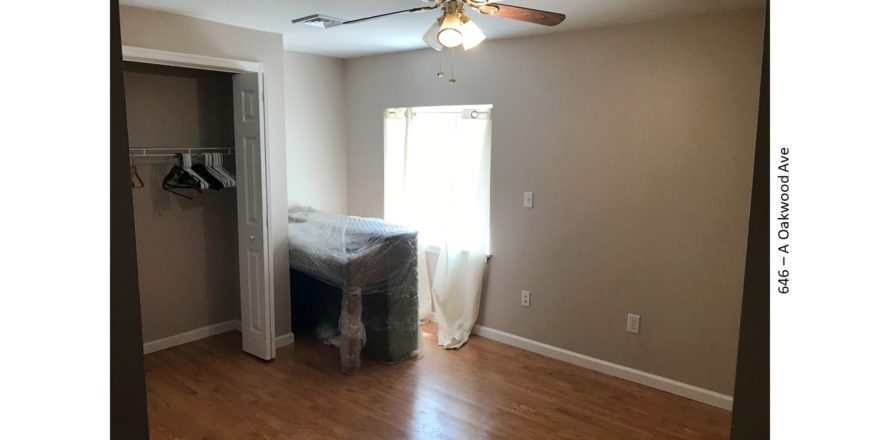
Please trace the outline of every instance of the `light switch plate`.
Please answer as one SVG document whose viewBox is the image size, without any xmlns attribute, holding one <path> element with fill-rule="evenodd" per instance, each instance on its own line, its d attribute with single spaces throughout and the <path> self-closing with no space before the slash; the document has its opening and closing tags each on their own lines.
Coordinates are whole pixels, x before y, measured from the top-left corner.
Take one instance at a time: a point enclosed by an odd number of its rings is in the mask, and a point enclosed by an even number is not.
<svg viewBox="0 0 880 440">
<path fill-rule="evenodd" d="M 524 196 L 523 203 L 524 208 L 532 208 L 533 206 L 533 192 L 524 192 Z"/>
</svg>

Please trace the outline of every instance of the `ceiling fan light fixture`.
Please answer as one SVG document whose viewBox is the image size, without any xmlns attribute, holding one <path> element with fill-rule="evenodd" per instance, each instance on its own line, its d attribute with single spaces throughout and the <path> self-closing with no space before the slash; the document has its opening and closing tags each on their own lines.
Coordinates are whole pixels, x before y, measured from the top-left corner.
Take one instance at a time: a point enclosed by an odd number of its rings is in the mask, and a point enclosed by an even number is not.
<svg viewBox="0 0 880 440">
<path fill-rule="evenodd" d="M 464 36 L 461 31 L 457 28 L 450 27 L 441 30 L 437 35 L 437 39 L 442 46 L 446 48 L 454 48 L 462 45 L 464 40 Z"/>
<path fill-rule="evenodd" d="M 428 45 L 436 50 L 442 50 L 445 48 L 452 48 L 463 46 L 464 50 L 468 50 L 480 44 L 486 37 L 479 27 L 458 9 L 450 9 L 444 11 L 444 15 L 434 23 L 432 25 L 423 36 L 423 39 Z"/>
<path fill-rule="evenodd" d="M 440 21 L 436 20 L 432 25 L 425 33 L 423 36 L 423 41 L 429 46 L 434 49 L 438 51 L 442 51 L 443 47 L 440 43 L 438 39 L 438 35 L 440 31 Z"/>
<path fill-rule="evenodd" d="M 451 12 L 447 12 L 442 19 L 440 30 L 437 35 L 437 39 L 442 46 L 448 48 L 452 48 L 460 46 L 464 40 L 464 36 L 461 30 L 462 25 L 461 14 L 453 11 Z"/>
<path fill-rule="evenodd" d="M 463 49 L 466 51 L 482 43 L 486 38 L 485 34 L 481 30 L 474 22 L 465 17 L 461 29 L 463 37 L 463 43 L 462 41 Z"/>
</svg>

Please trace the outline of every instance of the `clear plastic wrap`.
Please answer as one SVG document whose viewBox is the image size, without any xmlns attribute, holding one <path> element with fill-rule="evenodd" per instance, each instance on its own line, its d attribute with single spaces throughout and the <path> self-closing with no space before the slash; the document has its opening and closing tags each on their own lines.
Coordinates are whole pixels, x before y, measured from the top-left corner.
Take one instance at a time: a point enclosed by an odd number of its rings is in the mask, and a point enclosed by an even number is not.
<svg viewBox="0 0 880 440">
<path fill-rule="evenodd" d="M 417 354 L 421 338 L 418 317 L 417 252 L 417 232 L 379 219 L 334 215 L 302 207 L 294 207 L 289 210 L 290 254 L 290 265 L 292 269 L 341 289 L 341 302 L 339 306 L 338 329 L 341 369 L 345 374 L 354 374 L 360 369 L 360 352 L 365 349 L 372 358 L 383 363 L 400 362 Z M 335 335 L 326 335 L 328 339 L 335 339 Z"/>
</svg>

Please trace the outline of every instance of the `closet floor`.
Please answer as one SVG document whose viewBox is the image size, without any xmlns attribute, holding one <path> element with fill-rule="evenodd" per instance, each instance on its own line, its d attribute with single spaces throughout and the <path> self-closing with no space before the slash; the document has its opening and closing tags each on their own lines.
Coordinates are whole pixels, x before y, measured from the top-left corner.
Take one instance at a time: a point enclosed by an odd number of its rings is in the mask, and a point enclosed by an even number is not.
<svg viewBox="0 0 880 440">
<path fill-rule="evenodd" d="M 472 439 L 491 438 L 514 439 L 728 439 L 730 412 L 476 336 L 461 350 L 447 351 L 437 348 L 434 325 L 422 326 L 426 341 L 423 358 L 396 365 L 380 365 L 366 359 L 358 376 L 345 376 L 339 373 L 337 351 L 308 336 L 297 335 L 296 344 L 278 349 L 277 359 L 267 363 L 241 352 L 240 333 L 230 332 L 145 356 L 149 424 L 152 439 Z"/>
</svg>

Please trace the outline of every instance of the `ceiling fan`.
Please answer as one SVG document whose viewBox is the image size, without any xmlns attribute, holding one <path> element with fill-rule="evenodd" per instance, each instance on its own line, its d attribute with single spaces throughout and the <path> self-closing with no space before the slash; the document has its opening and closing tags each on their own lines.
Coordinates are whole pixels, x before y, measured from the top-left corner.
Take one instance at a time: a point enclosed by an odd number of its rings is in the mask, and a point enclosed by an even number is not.
<svg viewBox="0 0 880 440">
<path fill-rule="evenodd" d="M 299 23 L 322 28 L 330 28 L 343 25 L 348 25 L 399 14 L 427 12 L 438 9 L 442 11 L 440 16 L 423 35 L 423 40 L 431 47 L 439 51 L 461 47 L 466 51 L 480 44 L 486 37 L 476 24 L 464 13 L 467 8 L 483 15 L 501 17 L 548 26 L 557 26 L 567 17 L 563 14 L 504 4 L 489 0 L 424 0 L 432 5 L 375 15 L 351 20 L 343 20 L 320 14 L 314 14 L 292 20 L 292 23 Z M 444 76 L 442 69 L 436 76 Z M 455 83 L 454 77 L 449 83 Z"/>
</svg>

